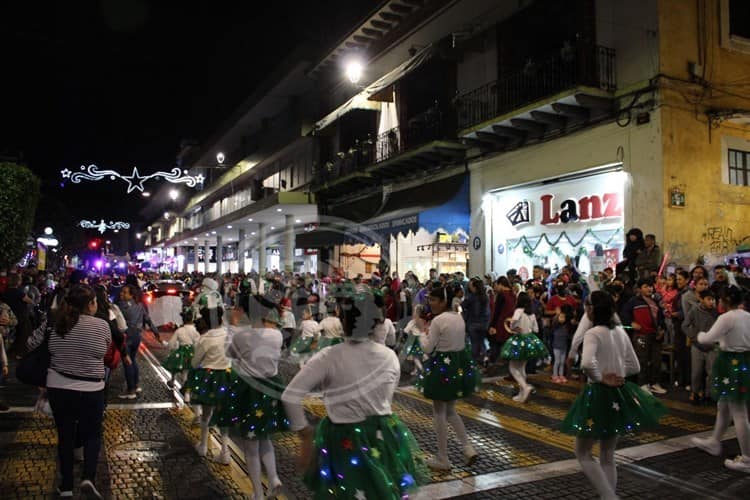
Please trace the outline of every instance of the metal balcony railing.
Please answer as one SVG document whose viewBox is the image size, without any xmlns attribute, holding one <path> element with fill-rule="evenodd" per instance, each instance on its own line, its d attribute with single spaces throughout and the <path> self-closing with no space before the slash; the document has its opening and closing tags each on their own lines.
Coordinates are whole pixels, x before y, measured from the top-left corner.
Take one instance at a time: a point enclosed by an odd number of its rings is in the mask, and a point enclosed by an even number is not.
<svg viewBox="0 0 750 500">
<path fill-rule="evenodd" d="M 616 90 L 615 50 L 609 48 L 587 44 L 564 47 L 559 53 L 539 61 L 530 60 L 523 69 L 505 74 L 499 79 L 462 95 L 456 99 L 458 130 L 465 129 L 512 111 L 525 105 L 579 85 L 595 87 L 608 91 Z"/>
<path fill-rule="evenodd" d="M 454 136 L 456 130 L 448 130 L 443 113 L 437 105 L 424 112 L 409 119 L 405 126 L 395 127 L 376 136 L 355 141 L 355 145 L 347 151 L 339 152 L 335 158 L 322 165 L 319 172 L 315 177 L 318 184 L 323 184 L 328 181 L 359 171 L 369 166 L 394 158 L 403 153 L 416 148 L 432 141 L 442 139 L 449 135 Z"/>
</svg>

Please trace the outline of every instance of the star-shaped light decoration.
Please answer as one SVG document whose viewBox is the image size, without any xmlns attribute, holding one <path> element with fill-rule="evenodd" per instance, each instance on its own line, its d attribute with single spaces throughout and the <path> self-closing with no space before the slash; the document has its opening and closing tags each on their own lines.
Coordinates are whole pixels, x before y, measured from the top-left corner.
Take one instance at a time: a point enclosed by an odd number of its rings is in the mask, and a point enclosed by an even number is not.
<svg viewBox="0 0 750 500">
<path fill-rule="evenodd" d="M 443 360 L 444 364 L 449 365 L 450 365 L 451 361 L 449 357 L 445 357 Z"/>
<path fill-rule="evenodd" d="M 259 418 L 263 416 L 264 414 L 263 410 L 259 409 L 255 412 L 256 417 Z"/>
<path fill-rule="evenodd" d="M 730 383 L 729 378 L 726 377 L 722 379 L 722 383 L 725 385 L 728 385 Z"/>
<path fill-rule="evenodd" d="M 739 363 L 739 361 L 735 358 L 731 360 L 731 364 L 734 366 L 738 365 Z"/>
<path fill-rule="evenodd" d="M 620 407 L 618 403 L 617 402 L 613 402 L 612 407 L 612 409 L 619 412 L 620 411 Z"/>
<path fill-rule="evenodd" d="M 592 427 L 594 423 L 593 419 L 592 418 L 588 418 L 590 419 L 587 419 L 586 424 L 587 427 Z"/>
<path fill-rule="evenodd" d="M 70 178 L 72 171 L 66 168 L 60 171 L 63 178 Z"/>
<path fill-rule="evenodd" d="M 85 180 L 90 181 L 98 181 L 107 179 L 112 180 L 121 179 L 127 183 L 127 194 L 137 190 L 144 193 L 144 188 L 143 184 L 151 179 L 158 180 L 162 179 L 171 183 L 180 184 L 185 184 L 189 187 L 194 187 L 199 184 L 203 185 L 205 178 L 201 173 L 194 176 L 189 175 L 187 170 L 182 170 L 176 167 L 169 171 L 158 171 L 152 174 L 144 175 L 140 174 L 137 167 L 133 167 L 133 172 L 129 175 L 123 175 L 116 171 L 112 170 L 101 170 L 95 165 L 90 165 L 87 167 L 82 165 L 79 172 L 73 172 L 67 168 L 61 170 L 61 175 L 63 179 L 67 179 L 76 184 L 80 183 Z"/>
<path fill-rule="evenodd" d="M 347 438 L 346 438 L 342 440 L 342 448 L 350 450 L 354 449 L 353 448 L 353 444 L 351 440 Z"/>
<path fill-rule="evenodd" d="M 464 394 L 463 391 L 458 391 L 456 394 L 456 396 L 460 398 L 463 397 Z"/>
<path fill-rule="evenodd" d="M 272 408 L 273 407 L 276 407 L 278 402 L 275 400 L 274 399 L 271 403 Z"/>
<path fill-rule="evenodd" d="M 137 167 L 134 167 L 131 176 L 122 176 L 120 177 L 128 183 L 127 193 L 128 194 L 137 189 L 142 192 L 144 191 L 143 182 L 147 181 L 149 176 L 141 176 L 138 171 Z"/>
<path fill-rule="evenodd" d="M 379 459 L 381 454 L 377 448 L 372 448 L 371 450 L 371 454 L 375 459 Z"/>
<path fill-rule="evenodd" d="M 355 497 L 356 500 L 366 500 L 366 495 L 364 491 L 360 490 L 356 490 Z"/>
<path fill-rule="evenodd" d="M 458 376 L 463 376 L 464 372 L 462 368 L 459 368 L 457 371 Z"/>
<path fill-rule="evenodd" d="M 248 432 L 246 437 L 249 439 L 253 439 L 255 436 L 255 432 L 253 431 L 249 431 L 251 432 Z"/>
</svg>

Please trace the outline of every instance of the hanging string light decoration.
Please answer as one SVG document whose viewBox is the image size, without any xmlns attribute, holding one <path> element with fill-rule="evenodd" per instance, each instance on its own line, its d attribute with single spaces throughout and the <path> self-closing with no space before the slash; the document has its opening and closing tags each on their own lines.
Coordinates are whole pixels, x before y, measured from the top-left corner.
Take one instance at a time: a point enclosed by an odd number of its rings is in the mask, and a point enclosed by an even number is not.
<svg viewBox="0 0 750 500">
<path fill-rule="evenodd" d="M 103 219 L 98 223 L 94 220 L 91 221 L 87 220 L 82 220 L 79 222 L 79 226 L 86 229 L 96 229 L 102 234 L 109 229 L 117 231 L 121 229 L 130 229 L 130 224 L 126 222 L 118 221 L 117 222 L 111 221 L 107 224 Z"/>
<path fill-rule="evenodd" d="M 136 166 L 130 175 L 123 175 L 116 171 L 112 170 L 100 170 L 97 166 L 92 164 L 87 167 L 82 165 L 79 172 L 74 172 L 66 168 L 60 171 L 63 179 L 68 179 L 73 183 L 78 184 L 84 181 L 98 181 L 106 179 L 113 180 L 119 179 L 127 183 L 127 194 L 135 190 L 144 191 L 143 184 L 152 179 L 157 180 L 161 178 L 171 183 L 180 184 L 185 184 L 189 187 L 194 187 L 199 184 L 202 185 L 205 179 L 203 175 L 199 174 L 195 176 L 188 175 L 188 171 L 176 167 L 169 171 L 158 171 L 154 173 L 146 175 L 141 175 Z"/>
</svg>

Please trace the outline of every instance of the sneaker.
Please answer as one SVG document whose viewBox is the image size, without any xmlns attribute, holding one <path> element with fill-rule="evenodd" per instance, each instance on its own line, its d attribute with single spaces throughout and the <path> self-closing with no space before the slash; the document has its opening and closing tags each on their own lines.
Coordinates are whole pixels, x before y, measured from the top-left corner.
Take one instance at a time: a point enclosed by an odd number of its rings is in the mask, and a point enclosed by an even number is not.
<svg viewBox="0 0 750 500">
<path fill-rule="evenodd" d="M 746 457 L 742 455 L 739 455 L 733 459 L 726 459 L 724 462 L 725 467 L 738 472 L 741 472 L 750 474 L 750 458 Z"/>
<path fill-rule="evenodd" d="M 228 450 L 224 452 L 219 454 L 214 457 L 214 462 L 224 465 L 229 465 L 231 462 L 231 456 Z"/>
<path fill-rule="evenodd" d="M 83 462 L 84 460 L 84 449 L 83 447 L 73 448 L 74 461 Z"/>
<path fill-rule="evenodd" d="M 717 441 L 712 437 L 704 438 L 700 438 L 696 437 L 691 439 L 691 443 L 698 448 L 713 456 L 719 456 L 721 453 L 722 446 L 721 442 Z"/>
<path fill-rule="evenodd" d="M 275 498 L 281 495 L 281 491 L 284 486 L 278 477 L 273 480 L 269 481 L 269 485 L 267 493 L 267 498 Z"/>
<path fill-rule="evenodd" d="M 450 462 L 447 458 L 443 459 L 439 459 L 437 456 L 426 461 L 426 465 L 431 469 L 439 471 L 449 471 L 453 468 Z"/>
<path fill-rule="evenodd" d="M 470 466 L 474 464 L 478 458 L 478 454 L 474 448 L 471 444 L 466 444 L 468 445 L 464 446 L 463 452 L 465 459 L 465 465 Z"/>
<path fill-rule="evenodd" d="M 58 487 L 56 490 L 57 496 L 60 498 L 72 498 L 73 496 L 73 491 L 71 490 L 62 490 Z"/>
<path fill-rule="evenodd" d="M 651 391 L 656 394 L 666 394 L 667 392 L 666 390 L 657 383 L 658 384 L 653 384 L 651 387 Z"/>
<path fill-rule="evenodd" d="M 4 402 L 0 402 L 0 413 L 10 412 L 10 407 L 6 404 Z"/>
<path fill-rule="evenodd" d="M 199 443 L 199 444 L 196 445 L 195 449 L 197 453 L 200 457 L 205 457 L 207 454 L 207 445 L 203 445 Z"/>
<path fill-rule="evenodd" d="M 143 391 L 141 387 L 140 386 L 136 388 L 135 393 L 137 394 L 141 394 Z"/>
<path fill-rule="evenodd" d="M 102 497 L 94 485 L 90 480 L 83 480 L 80 484 L 80 488 L 82 496 L 89 499 L 102 499 Z"/>
<path fill-rule="evenodd" d="M 651 386 L 647 385 L 649 384 L 645 384 L 640 387 L 644 392 L 645 392 L 651 395 L 652 394 L 653 394 L 651 390 Z"/>
<path fill-rule="evenodd" d="M 126 392 L 119 395 L 118 394 L 118 398 L 122 399 L 126 399 L 133 400 L 137 398 L 137 396 L 136 392 Z"/>
<path fill-rule="evenodd" d="M 519 395 L 520 397 L 519 402 L 525 403 L 531 394 L 533 390 L 533 386 L 528 386 L 524 389 L 522 389 Z"/>
</svg>

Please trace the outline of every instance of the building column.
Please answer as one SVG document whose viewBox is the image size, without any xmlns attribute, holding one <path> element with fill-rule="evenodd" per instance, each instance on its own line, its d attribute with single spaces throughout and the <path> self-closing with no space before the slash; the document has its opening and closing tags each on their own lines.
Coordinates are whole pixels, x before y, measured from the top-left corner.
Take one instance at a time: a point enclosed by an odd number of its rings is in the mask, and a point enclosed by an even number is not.
<svg viewBox="0 0 750 500">
<path fill-rule="evenodd" d="M 286 272 L 293 272 L 295 249 L 294 217 L 292 214 L 285 214 L 284 243 L 284 254 L 283 267 Z"/>
<path fill-rule="evenodd" d="M 222 250 L 223 241 L 221 235 L 217 235 L 217 243 L 215 255 L 216 255 L 216 271 L 218 277 L 223 273 L 223 267 L 222 263 L 223 255 L 223 248 Z"/>
<path fill-rule="evenodd" d="M 238 262 L 238 272 L 241 274 L 245 272 L 245 255 L 246 244 L 245 237 L 246 237 L 244 229 L 239 229 L 238 234 L 237 254 Z"/>
<path fill-rule="evenodd" d="M 266 224 L 264 223 L 259 223 L 258 234 L 258 271 L 261 277 L 264 278 L 266 271 Z"/>
<path fill-rule="evenodd" d="M 209 241 L 205 239 L 204 244 L 204 275 L 208 275 L 209 271 L 210 255 L 210 248 Z"/>
<path fill-rule="evenodd" d="M 194 270 L 197 274 L 199 271 L 199 245 L 195 242 L 193 246 L 194 256 Z"/>
</svg>

